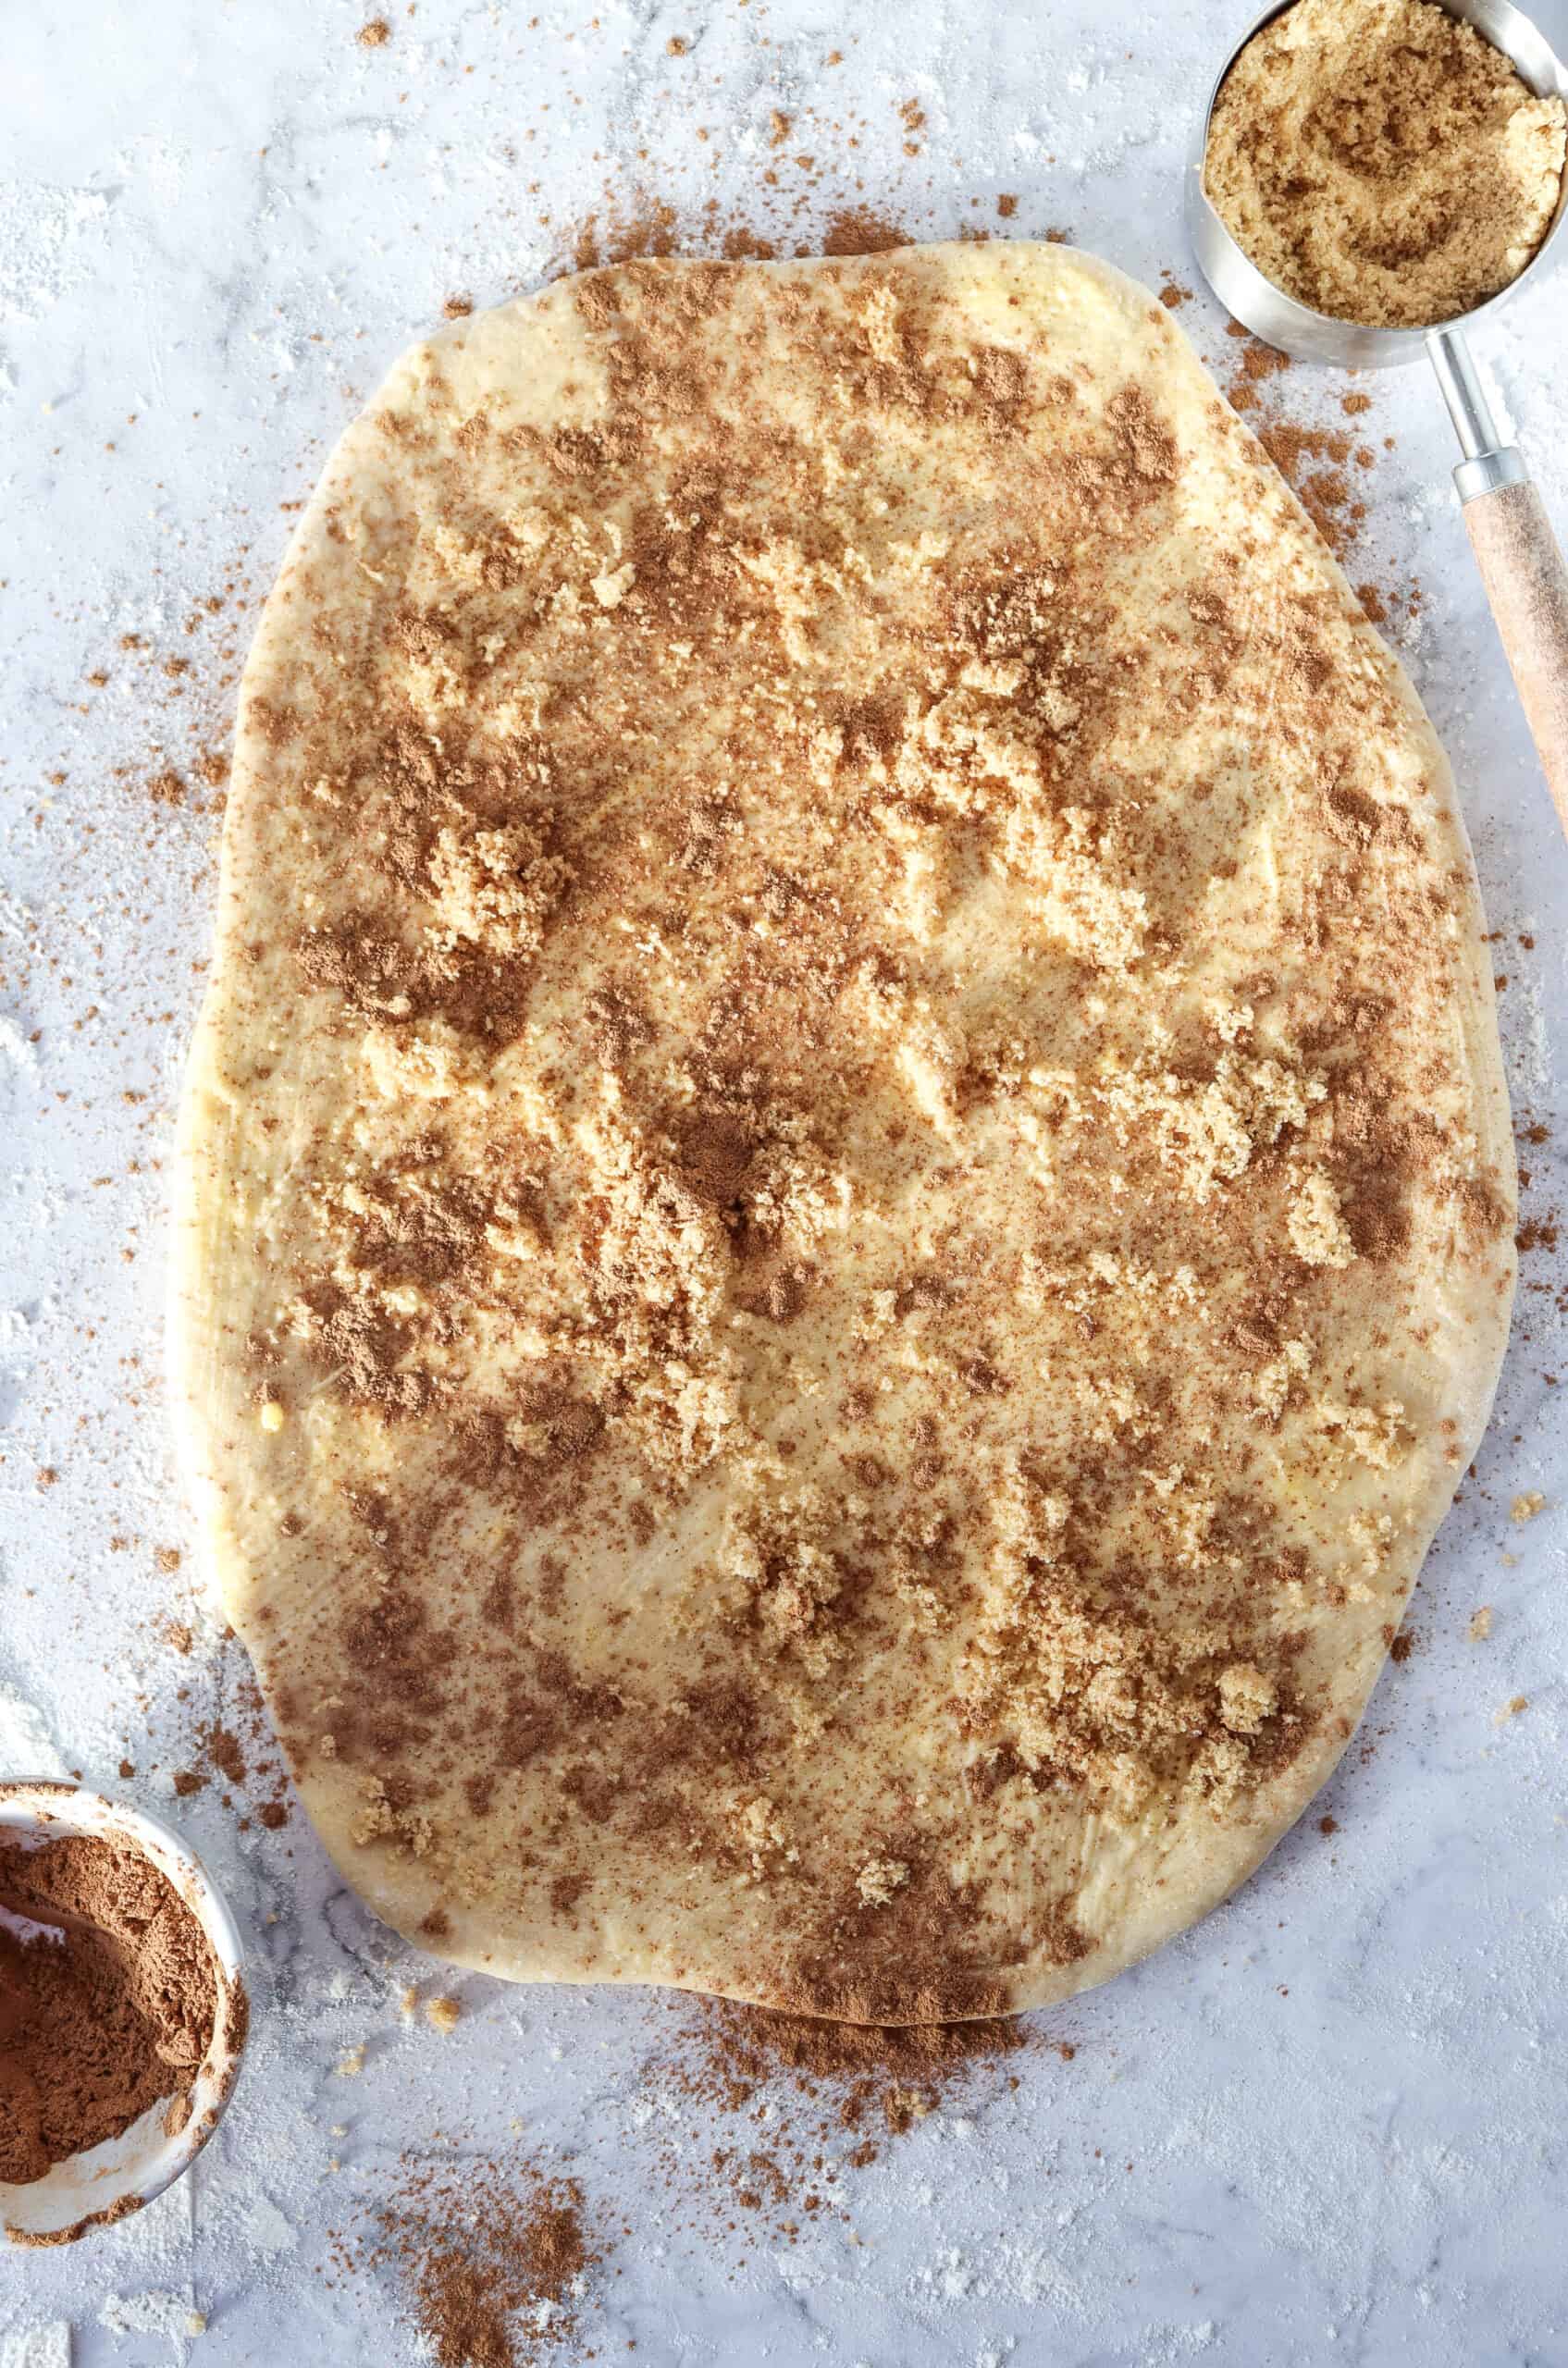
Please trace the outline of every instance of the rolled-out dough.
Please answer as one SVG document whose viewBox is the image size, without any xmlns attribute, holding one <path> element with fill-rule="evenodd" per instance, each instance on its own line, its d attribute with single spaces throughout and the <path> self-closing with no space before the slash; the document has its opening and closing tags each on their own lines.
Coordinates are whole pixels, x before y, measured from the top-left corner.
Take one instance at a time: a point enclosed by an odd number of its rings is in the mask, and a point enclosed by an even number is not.
<svg viewBox="0 0 1568 2368">
<path fill-rule="evenodd" d="M 348 1879 L 378 1912 L 441 1955 L 512 1978 L 659 1981 L 868 2020 L 975 2016 L 1058 1999 L 1120 1968 L 1213 1906 L 1296 1818 L 1342 1751 L 1488 1409 L 1512 1295 L 1512 1163 L 1480 912 L 1450 772 L 1416 698 L 1296 504 L 1157 302 L 1105 265 L 1056 247 L 1000 243 L 779 265 L 656 263 L 595 272 L 466 321 L 409 352 L 340 444 L 298 529 L 246 669 L 226 835 L 217 954 L 183 1112 L 177 1341 L 182 1422 L 223 1604 L 251 1650 L 310 1814 Z"/>
</svg>

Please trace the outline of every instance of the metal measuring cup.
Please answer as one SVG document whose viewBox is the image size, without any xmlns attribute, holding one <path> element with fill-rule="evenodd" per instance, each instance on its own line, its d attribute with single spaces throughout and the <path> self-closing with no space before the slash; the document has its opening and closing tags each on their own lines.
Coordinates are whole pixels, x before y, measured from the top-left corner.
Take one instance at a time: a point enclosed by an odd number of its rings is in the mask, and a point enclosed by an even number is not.
<svg viewBox="0 0 1568 2368">
<path fill-rule="evenodd" d="M 1285 11 L 1276 0 L 1236 43 L 1216 79 L 1203 115 L 1186 179 L 1186 216 L 1198 263 L 1213 291 L 1245 329 L 1294 359 L 1363 370 L 1397 366 L 1429 356 L 1464 454 L 1453 475 L 1482 579 L 1552 797 L 1568 832 L 1568 572 L 1549 521 L 1519 449 L 1501 444 L 1464 335 L 1542 271 L 1568 212 L 1568 173 L 1547 237 L 1520 276 L 1498 294 L 1454 319 L 1422 328 L 1368 327 L 1319 314 L 1273 285 L 1240 248 L 1202 186 L 1204 162 L 1215 99 L 1240 54 L 1262 28 Z M 1437 0 L 1508 57 L 1534 95 L 1568 98 L 1568 71 L 1537 27 L 1507 0 Z"/>
</svg>

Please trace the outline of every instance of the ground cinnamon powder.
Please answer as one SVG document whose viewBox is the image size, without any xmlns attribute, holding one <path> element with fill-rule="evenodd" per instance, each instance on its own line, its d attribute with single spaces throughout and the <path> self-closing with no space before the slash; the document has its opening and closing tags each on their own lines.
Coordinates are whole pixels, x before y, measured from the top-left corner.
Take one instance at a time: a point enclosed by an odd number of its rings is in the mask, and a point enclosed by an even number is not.
<svg viewBox="0 0 1568 2368">
<path fill-rule="evenodd" d="M 719 2145 L 697 2154 L 672 2141 L 661 2167 L 667 2187 L 692 2199 L 699 2226 L 789 2244 L 823 2214 L 847 2216 L 850 2177 L 876 2161 L 883 2149 L 945 2103 L 973 2110 L 1019 2084 L 1013 2058 L 1047 2045 L 1070 2061 L 1072 2045 L 1048 2040 L 1032 2018 L 1007 2016 L 902 2027 L 859 2025 L 761 2010 L 717 1998 L 696 1998 L 673 2006 L 673 2029 L 645 2068 L 645 2084 L 685 2097 L 718 2116 Z"/>
<path fill-rule="evenodd" d="M 398 2184 L 376 2211 L 368 2241 L 340 2246 L 339 2256 L 346 2264 L 393 2267 L 411 2300 L 414 2320 L 439 2368 L 518 2368 L 555 2352 L 574 2335 L 586 2275 L 600 2257 L 585 2230 L 583 2191 L 575 2178 L 548 2177 L 530 2164 L 496 2162 L 431 2164 L 406 2157 Z"/>
<path fill-rule="evenodd" d="M 786 2246 L 824 2217 L 848 2221 L 852 2176 L 943 2104 L 970 2111 L 1019 2086 L 1013 2058 L 1046 2049 L 1071 2062 L 1074 2046 L 1047 2037 L 1033 2018 L 1007 2016 L 954 2024 L 885 2029 L 767 2011 L 711 1997 L 668 2000 L 668 2027 L 641 2069 L 641 2088 L 699 2107 L 719 2143 L 689 2144 L 689 2112 L 676 2111 L 657 2157 L 661 2227 L 673 2202 L 702 2238 Z M 591 2273 L 606 2274 L 615 2231 L 590 2231 L 595 2216 L 577 2177 L 547 2170 L 514 2152 L 478 2158 L 467 2151 L 438 2163 L 410 2154 L 359 2226 L 334 2236 L 334 2260 L 344 2272 L 391 2270 L 438 2368 L 544 2368 L 545 2362 L 600 2356 L 581 2313 Z"/>
<path fill-rule="evenodd" d="M 0 1848 L 0 2180 L 22 2184 L 43 2177 L 55 2164 L 119 2135 L 158 2099 L 182 2100 L 191 2088 L 212 2039 L 218 1995 L 218 1972 L 200 1924 L 161 1872 L 142 1854 L 106 1837 L 66 1837 L 33 1847 L 14 1841 Z"/>
<path fill-rule="evenodd" d="M 1247 422 L 1269 457 L 1294 491 L 1320 535 L 1343 565 L 1362 532 L 1369 508 L 1350 468 L 1366 472 L 1377 459 L 1373 448 L 1344 430 L 1289 416 L 1296 381 L 1290 378 L 1290 357 L 1252 336 L 1240 322 L 1228 323 L 1227 335 L 1241 343 L 1238 364 L 1224 388 L 1228 402 Z M 1414 586 L 1400 591 L 1367 582 L 1354 587 L 1370 622 L 1380 627 L 1396 623 L 1400 610 L 1414 612 L 1420 603 Z M 1340 410 L 1347 418 L 1358 419 L 1370 410 L 1372 398 L 1362 389 L 1353 389 L 1340 398 Z"/>
<path fill-rule="evenodd" d="M 1000 2066 L 1039 2037 L 1031 2025 L 1014 2016 L 897 2028 L 843 2023 L 815 2016 L 785 2015 L 712 1999 L 699 2002 L 681 2060 L 685 2086 L 733 2111 L 743 2110 L 772 2084 L 784 2084 L 809 2110 L 814 2104 L 842 2131 L 880 2126 L 895 2134 L 936 2107 L 945 2097 Z"/>
</svg>

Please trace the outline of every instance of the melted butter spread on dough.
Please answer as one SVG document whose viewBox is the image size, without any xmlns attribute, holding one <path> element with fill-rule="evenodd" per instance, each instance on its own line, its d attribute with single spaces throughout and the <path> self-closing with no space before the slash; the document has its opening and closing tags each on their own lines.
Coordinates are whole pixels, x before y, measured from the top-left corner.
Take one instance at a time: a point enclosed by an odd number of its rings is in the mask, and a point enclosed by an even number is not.
<svg viewBox="0 0 1568 2368">
<path fill-rule="evenodd" d="M 180 1356 L 217 1572 L 320 1830 L 373 1906 L 456 1958 L 524 1978 L 658 1980 L 866 2019 L 927 2019 L 1036 2003 L 1100 1979 L 1199 1914 L 1254 1864 L 1341 1750 L 1485 1414 L 1507 1320 L 1512 1173 L 1475 896 L 1445 763 L 1413 695 L 1299 511 L 1157 304 L 1109 269 L 1056 249 L 995 244 L 804 265 L 626 265 L 467 321 L 407 357 L 336 454 L 270 601 L 247 674 L 228 831 L 220 956 L 186 1103 Z"/>
</svg>

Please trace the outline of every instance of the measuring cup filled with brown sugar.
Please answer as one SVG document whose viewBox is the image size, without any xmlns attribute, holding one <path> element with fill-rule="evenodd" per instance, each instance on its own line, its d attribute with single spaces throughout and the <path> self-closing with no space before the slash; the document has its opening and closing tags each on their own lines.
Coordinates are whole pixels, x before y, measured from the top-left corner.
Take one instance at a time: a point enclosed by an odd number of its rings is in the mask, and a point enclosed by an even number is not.
<svg viewBox="0 0 1568 2368">
<path fill-rule="evenodd" d="M 1507 0 L 1291 0 L 1259 18 L 1225 60 L 1202 118 L 1186 183 L 1186 213 L 1198 263 L 1214 292 L 1246 330 L 1296 360 L 1361 370 L 1430 359 L 1461 442 L 1455 482 L 1484 585 L 1553 800 L 1568 832 L 1568 569 L 1521 451 L 1500 439 L 1465 334 L 1547 267 L 1568 206 L 1562 137 L 1568 73 L 1541 31 Z"/>
</svg>

